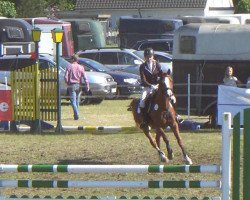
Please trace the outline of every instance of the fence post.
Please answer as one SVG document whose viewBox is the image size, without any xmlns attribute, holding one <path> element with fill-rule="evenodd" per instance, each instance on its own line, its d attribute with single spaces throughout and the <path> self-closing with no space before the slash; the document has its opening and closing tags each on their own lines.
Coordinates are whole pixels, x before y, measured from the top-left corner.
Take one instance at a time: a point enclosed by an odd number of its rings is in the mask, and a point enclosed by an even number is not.
<svg viewBox="0 0 250 200">
<path fill-rule="evenodd" d="M 230 184 L 231 176 L 231 113 L 227 113 L 224 113 L 223 117 L 222 132 L 222 189 L 222 200 L 229 200 L 230 198 L 230 190 L 231 182 Z"/>
<path fill-rule="evenodd" d="M 188 78 L 187 91 L 188 94 L 187 99 L 188 105 L 187 107 L 188 111 L 187 109 L 188 120 L 190 117 L 190 74 L 188 74 Z"/>
<path fill-rule="evenodd" d="M 233 121 L 233 159 L 232 170 L 233 168 L 232 177 L 232 199 L 235 200 L 239 200 L 240 198 L 240 111 L 238 114 L 234 116 Z"/>
<path fill-rule="evenodd" d="M 249 200 L 250 198 L 250 160 L 250 109 L 245 109 L 244 112 L 244 133 L 243 152 L 243 159 L 244 157 L 243 164 L 243 200 Z"/>
</svg>

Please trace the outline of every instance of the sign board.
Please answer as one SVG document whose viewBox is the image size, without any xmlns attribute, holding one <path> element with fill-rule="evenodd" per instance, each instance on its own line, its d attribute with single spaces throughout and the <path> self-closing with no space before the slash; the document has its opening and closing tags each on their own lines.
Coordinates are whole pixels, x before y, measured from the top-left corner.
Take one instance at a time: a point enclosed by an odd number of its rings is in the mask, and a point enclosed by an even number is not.
<svg viewBox="0 0 250 200">
<path fill-rule="evenodd" d="M 223 113 L 226 112 L 230 112 L 232 116 L 232 119 L 239 111 L 240 113 L 241 117 L 241 125 L 243 125 L 243 110 L 247 108 L 250 108 L 250 89 L 234 87 L 230 86 L 220 85 L 218 87 L 218 94 L 217 107 L 218 111 L 217 120 L 218 125 L 222 125 L 223 121 Z"/>
<path fill-rule="evenodd" d="M 12 119 L 12 101 L 11 90 L 0 90 L 0 120 L 3 121 L 11 121 Z"/>
</svg>

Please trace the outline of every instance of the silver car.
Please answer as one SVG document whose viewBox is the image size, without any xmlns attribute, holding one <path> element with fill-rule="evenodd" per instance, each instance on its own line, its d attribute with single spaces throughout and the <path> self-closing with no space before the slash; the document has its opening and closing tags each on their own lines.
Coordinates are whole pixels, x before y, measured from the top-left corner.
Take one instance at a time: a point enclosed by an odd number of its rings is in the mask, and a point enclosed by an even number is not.
<svg viewBox="0 0 250 200">
<path fill-rule="evenodd" d="M 134 53 L 135 51 L 134 49 L 130 49 L 110 48 L 104 48 L 102 49 L 93 49 L 89 50 L 79 51 L 76 54 L 81 58 L 88 58 L 94 60 L 103 64 L 112 70 L 124 70 L 129 66 L 140 66 L 143 62 L 144 59 L 142 59 Z"/>
<path fill-rule="evenodd" d="M 98 72 L 86 72 L 86 74 L 90 84 L 90 90 L 87 94 L 82 91 L 80 95 L 81 95 L 81 103 L 85 104 L 90 103 L 101 103 L 104 98 L 112 97 L 116 94 L 117 90 L 117 84 L 111 76 L 107 74 Z M 22 55 L 18 56 L 5 56 L 0 58 L 0 83 L 5 83 L 7 78 L 7 83 L 10 84 L 10 71 L 12 67 L 21 67 L 28 66 L 34 64 L 34 60 L 30 59 L 30 55 Z M 67 86 L 64 80 L 65 69 L 70 63 L 63 58 L 60 58 L 60 69 L 59 73 L 60 85 L 61 97 L 64 98 L 69 99 L 68 91 Z M 39 60 L 40 64 L 40 70 L 42 70 L 51 67 L 56 67 L 55 58 L 50 55 L 44 54 L 40 56 Z"/>
</svg>

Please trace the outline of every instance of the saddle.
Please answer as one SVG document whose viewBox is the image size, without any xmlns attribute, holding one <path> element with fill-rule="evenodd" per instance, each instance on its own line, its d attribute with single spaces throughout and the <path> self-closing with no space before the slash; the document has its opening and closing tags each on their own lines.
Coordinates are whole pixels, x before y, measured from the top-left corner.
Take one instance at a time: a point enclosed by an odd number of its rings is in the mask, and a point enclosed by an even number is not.
<svg viewBox="0 0 250 200">
<path fill-rule="evenodd" d="M 143 113 L 147 115 L 145 116 L 149 121 L 150 119 L 150 115 L 149 117 L 150 112 L 152 112 L 154 108 L 154 100 L 156 95 L 156 91 L 153 92 L 155 93 L 150 94 L 146 100 L 145 103 L 145 113 Z M 164 118 L 170 117 L 169 116 L 169 111 L 167 108 L 164 112 L 163 110 L 163 114 L 162 112 Z M 139 104 L 138 105 L 139 107 Z"/>
</svg>

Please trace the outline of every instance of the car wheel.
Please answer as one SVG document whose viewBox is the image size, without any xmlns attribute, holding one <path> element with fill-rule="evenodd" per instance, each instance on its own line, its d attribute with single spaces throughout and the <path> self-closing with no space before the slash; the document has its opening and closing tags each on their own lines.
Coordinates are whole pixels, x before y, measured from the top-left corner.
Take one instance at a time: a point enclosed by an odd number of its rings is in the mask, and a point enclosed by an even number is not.
<svg viewBox="0 0 250 200">
<path fill-rule="evenodd" d="M 101 98 L 96 98 L 92 100 L 91 103 L 94 104 L 99 104 L 104 100 Z"/>
<path fill-rule="evenodd" d="M 87 92 L 82 91 L 78 94 L 80 95 L 80 100 L 79 104 L 81 105 L 85 105 L 90 104 L 91 100 L 92 99 L 87 97 L 89 96 L 93 96 L 92 95 L 91 91 Z"/>
</svg>

